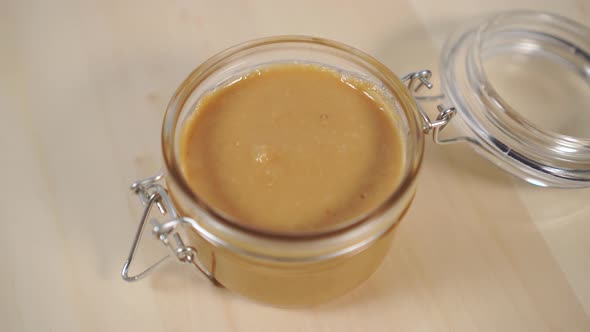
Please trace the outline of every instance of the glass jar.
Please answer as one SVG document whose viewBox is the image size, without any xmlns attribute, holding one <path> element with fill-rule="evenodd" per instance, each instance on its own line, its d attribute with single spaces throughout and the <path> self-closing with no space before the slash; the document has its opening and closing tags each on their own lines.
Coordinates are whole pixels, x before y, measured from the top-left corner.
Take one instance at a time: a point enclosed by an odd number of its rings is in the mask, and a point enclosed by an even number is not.
<svg viewBox="0 0 590 332">
<path fill-rule="evenodd" d="M 589 76 L 588 30 L 570 21 L 552 15 L 527 12 L 517 12 L 497 16 L 475 26 L 471 26 L 450 39 L 442 55 L 442 82 L 445 102 L 456 107 L 449 107 L 439 104 L 437 117 L 433 121 L 416 101 L 415 93 L 424 86 L 431 88 L 429 70 L 418 71 L 399 78 L 371 56 L 353 48 L 336 42 L 310 37 L 272 37 L 246 43 L 226 50 L 204 62 L 183 82 L 171 100 L 163 122 L 162 142 L 165 171 L 153 177 L 135 182 L 131 187 L 146 207 L 131 250 L 122 272 L 123 279 L 130 281 L 138 280 L 150 272 L 167 257 L 138 275 L 129 276 L 129 270 L 144 228 L 154 206 L 158 207 L 160 221 L 152 220 L 152 233 L 174 252 L 171 256 L 195 266 L 216 284 L 257 301 L 282 306 L 298 306 L 320 303 L 345 293 L 369 277 L 376 269 L 388 251 L 397 225 L 411 204 L 422 159 L 425 134 L 431 132 L 435 142 L 444 143 L 465 141 L 500 166 L 532 183 L 543 185 L 578 186 L 588 185 L 590 178 L 590 145 L 587 140 L 537 130 L 517 116 L 516 111 L 497 95 L 486 75 L 483 64 L 493 56 L 508 52 L 531 55 L 530 49 L 516 46 L 536 41 L 537 50 L 545 48 L 544 55 L 563 51 L 559 45 L 583 45 L 569 56 L 576 70 L 584 68 Z M 189 189 L 179 162 L 179 144 L 181 129 L 196 108 L 197 103 L 204 94 L 226 83 L 229 79 L 251 71 L 255 68 L 277 62 L 294 62 L 315 63 L 333 68 L 374 83 L 389 100 L 389 108 L 403 137 L 405 160 L 401 182 L 384 203 L 345 228 L 312 234 L 276 234 L 246 228 L 229 220 L 209 206 Z M 463 130 L 464 136 L 442 139 L 439 134 L 458 112 L 457 127 Z M 568 33 L 575 32 L 578 39 L 568 43 Z"/>
<path fill-rule="evenodd" d="M 191 255 L 190 261 L 198 262 L 198 267 L 218 284 L 254 300 L 279 305 L 299 305 L 319 303 L 344 293 L 359 284 L 374 272 L 389 248 L 397 223 L 408 208 L 415 192 L 415 182 L 422 158 L 424 142 L 423 127 L 415 102 L 405 85 L 387 68 L 368 55 L 346 45 L 321 39 L 305 37 L 274 37 L 242 44 L 218 54 L 201 65 L 183 82 L 170 102 L 164 121 L 162 137 L 167 193 L 153 179 L 136 183 L 133 188 L 149 203 L 151 195 L 156 203 L 164 196 L 170 196 L 160 204 L 168 213 L 173 210 L 172 220 L 183 219 L 172 227 L 169 223 L 157 226 L 155 233 L 167 240 L 176 230 L 176 225 L 187 224 L 197 231 L 183 235 L 183 241 L 191 245 L 181 244 L 173 249 L 185 259 Z M 179 139 L 184 123 L 196 109 L 195 105 L 203 95 L 234 77 L 270 63 L 295 61 L 322 64 L 375 83 L 392 103 L 388 106 L 404 138 L 405 163 L 400 184 L 385 202 L 375 210 L 358 218 L 354 223 L 344 229 L 304 235 L 270 234 L 246 228 L 228 220 L 208 206 L 189 189 L 179 162 Z"/>
</svg>

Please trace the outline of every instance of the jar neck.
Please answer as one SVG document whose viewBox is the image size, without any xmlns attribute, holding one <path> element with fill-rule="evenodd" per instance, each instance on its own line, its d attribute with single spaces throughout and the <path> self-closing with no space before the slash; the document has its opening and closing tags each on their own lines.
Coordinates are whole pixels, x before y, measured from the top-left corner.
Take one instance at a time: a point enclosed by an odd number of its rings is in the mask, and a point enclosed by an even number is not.
<svg viewBox="0 0 590 332">
<path fill-rule="evenodd" d="M 254 257 L 281 260 L 298 260 L 303 261 L 346 254 L 370 243 L 393 226 L 411 201 L 415 187 L 415 178 L 421 164 L 424 140 L 420 121 L 415 102 L 401 81 L 384 66 L 366 54 L 345 45 L 321 39 L 306 37 L 275 37 L 255 41 L 234 47 L 215 56 L 198 67 L 181 85 L 169 104 L 162 131 L 162 145 L 168 185 L 172 196 L 183 214 L 194 219 L 199 223 L 202 237 L 211 242 Z M 213 210 L 189 188 L 179 162 L 179 138 L 183 123 L 194 111 L 198 100 L 206 93 L 231 77 L 255 67 L 281 61 L 310 62 L 335 68 L 374 82 L 390 96 L 399 121 L 398 125 L 403 131 L 405 150 L 404 170 L 400 182 L 385 202 L 347 228 L 324 234 L 285 237 L 278 234 L 267 234 L 245 229 Z"/>
</svg>

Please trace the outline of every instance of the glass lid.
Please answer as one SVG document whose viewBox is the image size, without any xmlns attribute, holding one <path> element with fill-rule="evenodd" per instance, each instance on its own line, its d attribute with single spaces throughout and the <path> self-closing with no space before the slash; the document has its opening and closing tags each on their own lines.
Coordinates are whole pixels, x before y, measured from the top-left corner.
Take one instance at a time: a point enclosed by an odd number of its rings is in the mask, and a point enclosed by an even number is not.
<svg viewBox="0 0 590 332">
<path fill-rule="evenodd" d="M 441 61 L 441 86 L 447 103 L 456 107 L 457 115 L 453 122 L 459 126 L 469 142 L 473 143 L 477 151 L 505 170 L 535 185 L 563 187 L 590 187 L 590 29 L 568 19 L 551 14 L 525 11 L 498 14 L 455 33 L 448 41 L 443 50 Z"/>
</svg>

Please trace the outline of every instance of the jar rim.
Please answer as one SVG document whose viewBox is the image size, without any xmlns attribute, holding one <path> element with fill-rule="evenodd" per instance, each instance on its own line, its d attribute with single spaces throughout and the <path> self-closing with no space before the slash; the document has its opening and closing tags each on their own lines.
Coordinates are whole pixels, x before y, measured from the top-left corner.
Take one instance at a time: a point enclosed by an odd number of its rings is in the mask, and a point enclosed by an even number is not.
<svg viewBox="0 0 590 332">
<path fill-rule="evenodd" d="M 569 19 L 553 14 L 534 11 L 512 11 L 497 14 L 458 32 L 447 41 L 441 56 L 441 83 L 444 94 L 457 109 L 464 129 L 474 137 L 476 144 L 486 152 L 486 156 L 508 171 L 535 185 L 563 187 L 581 187 L 590 186 L 590 138 L 562 134 L 539 127 L 526 118 L 512 105 L 498 93 L 483 64 L 486 59 L 484 53 L 493 55 L 500 54 L 514 55 L 527 54 L 517 43 L 534 41 L 537 52 L 551 61 L 569 61 L 566 70 L 579 71 L 580 62 L 587 69 L 590 58 L 590 29 Z"/>
<path fill-rule="evenodd" d="M 229 48 L 208 59 L 194 70 L 183 82 L 172 97 L 165 115 L 162 128 L 162 147 L 164 162 L 168 177 L 175 185 L 182 195 L 188 198 L 202 215 L 213 220 L 221 225 L 223 229 L 240 232 L 242 235 L 268 239 L 297 241 L 301 240 L 308 241 L 319 240 L 348 233 L 352 230 L 356 229 L 383 214 L 385 209 L 403 196 L 407 196 L 414 186 L 415 179 L 421 165 L 424 147 L 422 128 L 415 101 L 402 81 L 385 66 L 369 55 L 359 50 L 341 43 L 320 38 L 303 36 L 276 36 L 253 40 Z M 183 175 L 180 163 L 174 152 L 177 126 L 180 114 L 188 98 L 199 84 L 211 74 L 219 63 L 233 56 L 259 47 L 274 44 L 298 44 L 319 45 L 339 52 L 343 52 L 356 59 L 380 74 L 384 79 L 383 84 L 394 96 L 408 123 L 409 130 L 416 133 L 413 138 L 415 148 L 411 160 L 407 160 L 408 168 L 397 186 L 385 201 L 365 216 L 354 223 L 340 229 L 330 230 L 321 233 L 301 234 L 291 234 L 263 231 L 246 227 L 228 219 L 209 207 L 189 186 Z"/>
</svg>

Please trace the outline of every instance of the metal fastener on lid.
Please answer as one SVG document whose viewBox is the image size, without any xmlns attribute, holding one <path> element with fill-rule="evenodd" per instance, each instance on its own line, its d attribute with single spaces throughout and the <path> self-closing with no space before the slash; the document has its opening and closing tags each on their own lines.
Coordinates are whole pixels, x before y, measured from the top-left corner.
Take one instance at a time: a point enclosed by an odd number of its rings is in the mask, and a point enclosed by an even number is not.
<svg viewBox="0 0 590 332">
<path fill-rule="evenodd" d="M 138 274 L 129 277 L 129 270 L 134 258 L 145 227 L 146 222 L 151 214 L 152 206 L 156 205 L 162 215 L 171 217 L 170 220 L 160 224 L 155 218 L 149 219 L 152 224 L 152 234 L 174 253 L 174 255 L 180 262 L 192 264 L 217 286 L 221 286 L 215 278 L 197 258 L 197 249 L 186 245 L 177 229 L 180 226 L 188 225 L 194 228 L 194 220 L 180 216 L 170 199 L 166 189 L 159 183 L 164 177 L 164 173 L 161 171 L 154 176 L 134 182 L 131 186 L 131 190 L 137 194 L 145 208 L 128 257 L 124 264 L 121 275 L 124 280 L 130 282 L 139 280 L 148 275 L 162 263 L 172 256 L 166 255 L 146 269 Z M 171 237 L 174 241 L 169 241 Z"/>
</svg>

